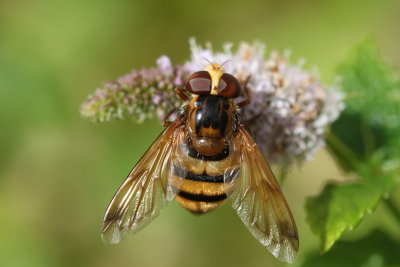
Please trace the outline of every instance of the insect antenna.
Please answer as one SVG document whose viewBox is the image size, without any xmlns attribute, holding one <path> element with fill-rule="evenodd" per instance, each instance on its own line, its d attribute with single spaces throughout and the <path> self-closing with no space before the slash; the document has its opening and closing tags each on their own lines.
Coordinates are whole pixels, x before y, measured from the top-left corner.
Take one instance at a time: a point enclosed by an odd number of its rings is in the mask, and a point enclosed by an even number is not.
<svg viewBox="0 0 400 267">
<path fill-rule="evenodd" d="M 227 63 L 233 60 L 231 59 L 229 59 L 227 60 L 220 65 L 222 66 Z"/>
<path fill-rule="evenodd" d="M 209 64 L 213 64 L 210 60 L 204 57 L 201 57 L 209 63 Z"/>
</svg>

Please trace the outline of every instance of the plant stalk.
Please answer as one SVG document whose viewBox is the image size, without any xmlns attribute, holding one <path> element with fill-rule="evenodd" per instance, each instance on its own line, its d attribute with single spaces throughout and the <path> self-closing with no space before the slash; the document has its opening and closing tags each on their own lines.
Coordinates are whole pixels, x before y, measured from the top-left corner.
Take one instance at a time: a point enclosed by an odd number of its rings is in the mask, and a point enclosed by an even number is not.
<svg viewBox="0 0 400 267">
<path fill-rule="evenodd" d="M 390 211 L 397 221 L 400 226 L 400 211 L 399 207 L 395 204 L 392 198 L 388 198 L 384 200 L 384 202 L 386 205 L 386 206 Z"/>
</svg>

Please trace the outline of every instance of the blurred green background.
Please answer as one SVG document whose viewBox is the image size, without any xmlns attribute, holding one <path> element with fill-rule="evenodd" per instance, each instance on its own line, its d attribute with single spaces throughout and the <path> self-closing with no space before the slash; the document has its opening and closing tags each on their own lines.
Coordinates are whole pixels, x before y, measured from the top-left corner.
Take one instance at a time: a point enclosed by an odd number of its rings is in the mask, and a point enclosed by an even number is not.
<svg viewBox="0 0 400 267">
<path fill-rule="evenodd" d="M 79 116 L 79 106 L 102 82 L 114 79 L 134 68 L 153 66 L 161 54 L 169 55 L 176 64 L 188 59 L 188 38 L 194 36 L 201 43 L 210 40 L 217 49 L 226 41 L 234 42 L 259 40 L 266 43 L 269 48 L 292 49 L 294 59 L 306 57 L 308 67 L 318 65 L 323 82 L 330 82 L 334 76 L 335 68 L 351 47 L 369 34 L 373 36 L 386 57 L 395 65 L 400 65 L 399 41 L 400 1 L 316 1 L 217 1 L 213 0 L 193 1 L 98 1 L 2 0 L 0 4 L 0 266 L 244 266 L 283 266 L 250 235 L 228 203 L 206 216 L 194 216 L 175 203 L 166 208 L 156 220 L 140 232 L 128 238 L 118 246 L 107 246 L 102 243 L 99 232 L 103 214 L 108 203 L 130 169 L 163 128 L 156 120 L 138 125 L 128 121 L 94 125 Z M 318 247 L 318 241 L 311 233 L 305 221 L 303 208 L 305 197 L 318 193 L 324 183 L 330 179 L 340 180 L 341 174 L 327 151 L 320 151 L 314 160 L 299 168 L 294 168 L 283 189 L 296 219 L 299 229 L 301 246 L 298 260 L 294 265 L 299 264 L 308 252 Z M 367 217 L 349 238 L 358 238 L 377 226 L 400 239 L 395 223 L 390 219 L 380 221 L 380 215 L 387 211 L 380 205 L 377 212 Z"/>
</svg>

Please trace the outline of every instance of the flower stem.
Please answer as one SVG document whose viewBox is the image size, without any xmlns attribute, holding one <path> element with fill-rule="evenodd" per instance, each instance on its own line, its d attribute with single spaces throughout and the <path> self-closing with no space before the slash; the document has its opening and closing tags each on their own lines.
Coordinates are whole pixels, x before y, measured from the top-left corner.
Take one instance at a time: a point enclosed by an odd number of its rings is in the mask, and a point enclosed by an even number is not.
<svg viewBox="0 0 400 267">
<path fill-rule="evenodd" d="M 331 152 L 337 159 L 339 163 L 344 169 L 346 171 L 355 171 L 358 167 L 360 163 L 358 158 L 354 152 L 344 143 L 336 136 L 331 132 L 327 134 L 326 139 L 327 146 L 328 148 Z"/>
<path fill-rule="evenodd" d="M 393 199 L 389 198 L 388 198 L 384 200 L 384 204 L 385 203 L 387 208 L 388 208 L 399 224 L 400 226 L 400 210 L 398 206 L 394 203 Z"/>
<path fill-rule="evenodd" d="M 281 187 L 283 186 L 285 181 L 288 176 L 289 172 L 289 170 L 288 166 L 282 166 L 280 169 L 279 175 L 278 178 L 279 183 Z"/>
<path fill-rule="evenodd" d="M 363 118 L 361 121 L 361 137 L 364 145 L 366 156 L 366 158 L 370 158 L 374 152 L 375 144 L 374 136 L 371 128 Z"/>
</svg>

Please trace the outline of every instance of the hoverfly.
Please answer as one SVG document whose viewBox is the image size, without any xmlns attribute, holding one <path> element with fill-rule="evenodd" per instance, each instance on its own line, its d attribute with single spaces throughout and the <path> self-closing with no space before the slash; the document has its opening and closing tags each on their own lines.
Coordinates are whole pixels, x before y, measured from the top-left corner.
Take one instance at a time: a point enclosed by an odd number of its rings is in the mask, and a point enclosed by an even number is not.
<svg viewBox="0 0 400 267">
<path fill-rule="evenodd" d="M 177 95 L 185 102 L 178 113 L 177 119 L 173 122 L 164 122 L 166 127 L 139 161 L 130 173 L 111 201 L 103 219 L 102 235 L 105 242 L 118 243 L 124 234 L 140 230 L 159 214 L 160 209 L 175 199 L 185 208 L 194 213 L 199 214 L 213 210 L 226 201 L 227 197 L 231 198 L 233 207 L 254 237 L 278 259 L 289 262 L 293 262 L 299 247 L 298 234 L 294 219 L 277 181 L 250 133 L 241 119 L 238 108 L 248 104 L 246 100 L 237 104 L 233 101 L 242 94 L 242 87 L 237 79 L 224 71 L 221 65 L 213 63 L 206 67 L 204 71 L 195 72 L 186 80 L 184 89 L 175 89 Z"/>
</svg>

